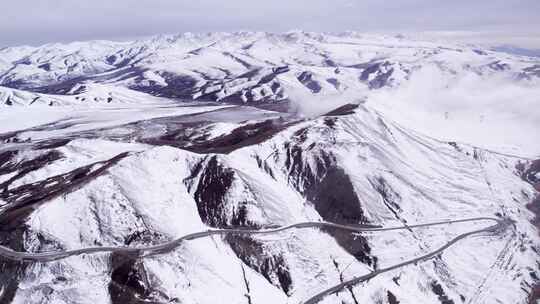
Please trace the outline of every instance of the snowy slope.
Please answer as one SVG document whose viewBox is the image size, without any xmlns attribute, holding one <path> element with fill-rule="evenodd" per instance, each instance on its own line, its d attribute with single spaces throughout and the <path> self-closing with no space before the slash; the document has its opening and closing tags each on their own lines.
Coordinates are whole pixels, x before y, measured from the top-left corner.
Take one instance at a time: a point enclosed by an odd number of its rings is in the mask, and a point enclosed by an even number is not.
<svg viewBox="0 0 540 304">
<path fill-rule="evenodd" d="M 169 100 L 164 98 L 158 98 L 150 95 L 125 88 L 108 85 L 89 83 L 82 83 L 72 88 L 69 95 L 33 93 L 33 92 L 5 87 L 0 86 L 0 107 L 35 106 L 74 106 L 97 107 L 108 105 L 117 106 L 120 104 L 130 104 L 143 105 L 147 104 L 156 105 L 165 105 L 173 103 Z"/>
<path fill-rule="evenodd" d="M 189 100 L 218 101 L 231 103 L 292 102 L 292 107 L 308 115 L 319 114 L 344 103 L 362 100 L 406 126 L 434 137 L 463 142 L 518 155 L 538 156 L 540 144 L 524 135 L 535 131 L 540 122 L 540 111 L 537 106 L 540 93 L 540 63 L 538 58 L 511 55 L 488 50 L 472 45 L 444 43 L 442 39 L 421 40 L 402 36 L 386 36 L 355 33 L 323 34 L 297 31 L 284 34 L 251 32 L 167 35 L 131 42 L 111 42 L 97 41 L 46 45 L 39 47 L 14 47 L 1 50 L 0 85 L 30 91 L 71 96 L 68 101 L 93 104 L 111 102 L 111 94 L 126 95 L 136 94 L 129 91 L 115 92 L 124 87 L 158 96 Z M 24 92 L 8 93 L 2 92 L 2 105 L 17 104 L 16 96 L 27 94 L 26 99 L 34 100 L 34 95 Z M 56 103 L 57 98 L 45 98 L 41 103 Z"/>
<path fill-rule="evenodd" d="M 270 234 L 238 234 L 216 235 L 183 241 L 172 250 L 85 253 L 50 262 L 7 260 L 0 249 L 0 303 L 404 303 L 532 303 L 539 286 L 540 266 L 539 202 L 540 142 L 534 137 L 540 125 L 538 62 L 533 58 L 513 56 L 464 45 L 353 33 L 325 34 L 299 32 L 280 34 L 242 32 L 160 36 L 133 42 L 84 42 L 0 49 L 0 203 L 0 245 L 22 252 L 51 252 L 98 247 L 151 246 L 210 229 L 267 229 L 306 222 L 399 227 L 395 230 L 352 232 L 331 228 L 303 227 Z M 455 242 L 428 260 L 409 263 L 383 273 L 379 271 L 435 251 L 475 229 L 482 231 Z M 372 274 L 371 279 L 313 299 L 316 294 L 359 276 Z M 413 224 L 468 220 L 414 228 Z M 493 220 L 513 223 L 490 230 Z"/>
<path fill-rule="evenodd" d="M 51 159 L 41 168 L 22 175 L 7 185 L 6 208 L 21 186 L 35 184 L 39 192 L 39 181 L 112 157 L 126 151 L 132 153 L 102 175 L 45 203 L 25 219 L 21 248 L 26 251 L 63 250 L 97 246 L 151 244 L 212 227 L 283 225 L 304 221 L 367 222 L 390 226 L 441 220 L 487 216 L 506 216 L 516 221 L 516 228 L 495 236 L 487 234 L 466 240 L 431 262 L 404 268 L 324 300 L 329 303 L 357 300 L 371 302 L 383 301 L 392 295 L 404 303 L 437 303 L 439 295 L 434 292 L 440 285 L 446 297 L 458 303 L 462 297 L 475 303 L 521 303 L 527 298 L 527 289 L 535 282 L 532 274 L 537 258 L 538 236 L 526 206 L 534 193 L 533 188 L 519 178 L 516 166 L 523 160 L 467 146 L 429 139 L 402 128 L 368 108 L 359 107 L 354 114 L 318 118 L 300 123 L 276 134 L 263 143 L 238 149 L 228 154 L 197 154 L 179 149 L 99 140 L 74 140 L 63 147 L 18 155 L 19 170 L 24 170 L 24 162 L 58 150 L 60 159 Z M 367 234 L 355 237 L 336 232 L 305 229 L 262 237 L 216 237 L 188 242 L 175 251 L 138 260 L 114 255 L 85 255 L 47 264 L 29 264 L 23 268 L 13 302 L 18 303 L 29 299 L 71 303 L 110 302 L 119 303 L 139 297 L 148 301 L 215 302 L 216 295 L 205 292 L 210 285 L 228 302 L 244 303 L 246 295 L 260 303 L 300 303 L 322 289 L 375 268 L 388 266 L 437 248 L 456 235 L 487 225 L 481 222 L 408 231 Z"/>
</svg>

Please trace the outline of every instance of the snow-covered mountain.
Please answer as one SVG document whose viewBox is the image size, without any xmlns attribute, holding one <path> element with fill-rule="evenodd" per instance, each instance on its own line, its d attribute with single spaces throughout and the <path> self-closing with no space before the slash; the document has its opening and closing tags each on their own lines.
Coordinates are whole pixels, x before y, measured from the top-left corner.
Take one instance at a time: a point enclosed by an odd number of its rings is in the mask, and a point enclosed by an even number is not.
<svg viewBox="0 0 540 304">
<path fill-rule="evenodd" d="M 131 42 L 96 41 L 0 49 L 0 246 L 0 303 L 217 303 L 534 303 L 539 296 L 539 241 L 540 141 L 536 138 L 540 127 L 540 59 L 510 55 L 469 45 L 355 33 L 329 34 L 294 32 L 283 34 L 257 33 L 223 33 L 168 35 Z M 76 255 L 61 253 L 81 249 Z"/>
<path fill-rule="evenodd" d="M 378 36 L 349 33 L 330 35 L 301 32 L 292 32 L 285 34 L 257 33 L 235 33 L 184 34 L 173 36 L 160 36 L 145 40 L 121 43 L 98 41 L 46 45 L 39 47 L 22 47 L 6 48 L 0 51 L 0 83 L 5 86 L 52 93 L 73 93 L 73 87 L 86 80 L 95 83 L 112 83 L 161 96 L 237 102 L 274 101 L 288 97 L 287 92 L 299 82 L 313 93 L 341 92 L 348 89 L 360 90 L 368 88 L 375 89 L 387 86 L 396 86 L 409 79 L 415 71 L 428 67 L 436 67 L 449 80 L 468 73 L 482 75 L 486 78 L 499 74 L 516 79 L 526 79 L 537 85 L 540 72 L 537 58 L 517 57 L 464 45 L 443 44 L 436 42 L 408 40 L 400 36 Z"/>
<path fill-rule="evenodd" d="M 116 103 L 115 92 L 124 88 L 166 98 L 244 104 L 275 103 L 292 100 L 293 107 L 307 115 L 322 113 L 347 102 L 370 101 L 380 111 L 388 112 L 393 119 L 420 132 L 426 132 L 426 124 L 435 137 L 462 141 L 496 149 L 504 148 L 506 152 L 537 155 L 540 150 L 540 143 L 522 135 L 535 133 L 540 122 L 540 113 L 536 110 L 540 93 L 540 66 L 538 57 L 513 56 L 468 45 L 409 39 L 402 36 L 380 36 L 354 33 L 330 34 L 291 32 L 286 34 L 254 33 L 233 33 L 187 34 L 154 37 L 149 39 L 123 43 L 98 41 L 46 45 L 39 47 L 16 47 L 0 50 L 0 86 L 64 97 L 37 98 L 35 94 L 25 98 L 29 104 L 36 100 L 46 104 L 89 104 Z M 2 105 L 15 104 L 19 93 L 2 93 Z M 493 139 L 493 133 L 505 140 Z"/>
</svg>

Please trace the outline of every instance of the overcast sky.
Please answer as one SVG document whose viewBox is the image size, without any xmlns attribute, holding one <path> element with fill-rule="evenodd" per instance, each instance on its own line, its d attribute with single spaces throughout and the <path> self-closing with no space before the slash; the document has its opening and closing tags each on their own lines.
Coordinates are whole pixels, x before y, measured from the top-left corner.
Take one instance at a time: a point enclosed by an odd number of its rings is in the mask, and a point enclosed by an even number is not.
<svg viewBox="0 0 540 304">
<path fill-rule="evenodd" d="M 342 31 L 346 30 L 369 31 L 421 31 L 430 30 L 489 32 L 503 33 L 509 39 L 518 34 L 527 45 L 529 35 L 533 37 L 540 32 L 540 0 L 337 0 L 141 0 L 1 0 L 0 11 L 0 46 L 28 44 L 33 45 L 49 42 L 97 39 L 125 39 L 162 33 L 250 30 L 260 30 L 280 32 L 296 29 L 312 31 Z"/>
</svg>

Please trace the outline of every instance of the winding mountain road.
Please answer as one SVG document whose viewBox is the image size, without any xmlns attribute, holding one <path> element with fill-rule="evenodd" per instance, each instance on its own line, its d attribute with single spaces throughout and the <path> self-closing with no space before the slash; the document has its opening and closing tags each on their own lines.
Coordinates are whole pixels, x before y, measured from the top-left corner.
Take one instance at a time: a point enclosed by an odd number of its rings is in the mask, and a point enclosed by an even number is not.
<svg viewBox="0 0 540 304">
<path fill-rule="evenodd" d="M 494 233 L 504 231 L 514 223 L 510 220 L 486 217 L 477 217 L 466 219 L 441 221 L 428 223 L 393 227 L 384 227 L 372 225 L 347 225 L 325 222 L 303 222 L 281 227 L 265 229 L 214 229 L 188 234 L 173 240 L 156 245 L 136 247 L 108 246 L 102 247 L 93 247 L 64 251 L 40 252 L 19 252 L 4 246 L 0 246 L 0 256 L 12 260 L 34 262 L 49 262 L 63 259 L 73 256 L 84 254 L 104 253 L 108 252 L 128 254 L 137 254 L 145 256 L 171 251 L 180 246 L 183 242 L 215 235 L 237 234 L 258 235 L 273 234 L 293 229 L 314 228 L 328 228 L 345 230 L 353 233 L 368 232 L 379 232 L 427 227 L 469 222 L 490 221 L 495 223 L 488 227 L 465 233 L 459 235 L 437 249 L 421 256 L 398 264 L 374 271 L 364 275 L 356 277 L 322 291 L 305 301 L 301 304 L 312 304 L 317 303 L 327 296 L 338 292 L 348 287 L 364 282 L 381 274 L 412 264 L 431 259 L 459 241 L 472 235 L 489 232 Z"/>
<path fill-rule="evenodd" d="M 501 232 L 514 223 L 511 220 L 507 219 L 481 218 L 484 220 L 491 220 L 496 222 L 494 225 L 481 229 L 461 234 L 447 242 L 447 243 L 435 250 L 416 258 L 405 261 L 385 268 L 379 269 L 367 274 L 353 278 L 340 284 L 334 286 L 320 292 L 302 303 L 303 304 L 313 304 L 317 303 L 327 296 L 338 292 L 344 289 L 369 280 L 381 274 L 412 264 L 425 261 L 434 257 L 441 253 L 459 241 L 470 236 L 487 232 Z M 451 221 L 451 223 L 470 221 L 468 220 L 460 220 L 456 221 Z M 430 224 L 425 224 L 423 225 L 414 225 L 417 227 L 430 226 Z M 412 228 L 416 227 L 411 226 L 410 226 Z"/>
<path fill-rule="evenodd" d="M 464 234 L 451 241 L 445 246 L 432 253 L 434 255 L 438 254 L 448 247 L 461 239 L 470 235 L 506 227 L 510 224 L 509 220 L 504 220 L 486 217 L 478 217 L 467 219 L 442 221 L 436 222 L 413 225 L 393 227 L 385 227 L 361 224 L 357 225 L 347 225 L 325 222 L 304 222 L 276 228 L 266 229 L 214 229 L 188 234 L 176 239 L 155 245 L 136 247 L 108 246 L 83 248 L 79 249 L 64 251 L 38 252 L 34 253 L 30 252 L 22 252 L 16 251 L 4 246 L 0 246 L 0 256 L 13 260 L 22 261 L 47 262 L 64 259 L 75 255 L 112 252 L 130 254 L 137 253 L 146 255 L 150 255 L 154 253 L 161 253 L 173 250 L 186 241 L 217 235 L 238 234 L 258 235 L 273 234 L 292 229 L 313 228 L 331 228 L 345 230 L 353 232 L 377 232 L 406 229 L 410 229 L 467 222 L 488 221 L 493 221 L 495 224 L 487 228 Z M 413 261 L 406 264 L 415 263 Z M 414 259 L 421 260 L 422 258 Z"/>
</svg>

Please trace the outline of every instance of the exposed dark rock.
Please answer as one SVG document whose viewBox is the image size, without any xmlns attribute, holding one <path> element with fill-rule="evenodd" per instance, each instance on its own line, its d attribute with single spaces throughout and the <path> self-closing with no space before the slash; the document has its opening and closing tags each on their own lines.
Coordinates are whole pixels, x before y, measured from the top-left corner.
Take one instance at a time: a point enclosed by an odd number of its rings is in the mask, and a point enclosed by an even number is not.
<svg viewBox="0 0 540 304">
<path fill-rule="evenodd" d="M 451 141 L 449 142 L 447 143 L 459 152 L 462 152 L 463 151 L 456 142 Z"/>
<path fill-rule="evenodd" d="M 323 63 L 325 66 L 332 67 L 338 67 L 338 64 L 334 61 L 330 59 L 325 59 Z"/>
<path fill-rule="evenodd" d="M 186 123 L 176 122 L 160 122 L 155 120 L 150 123 L 154 126 L 162 126 L 165 131 L 160 135 L 155 135 L 149 138 L 143 137 L 145 132 L 140 132 L 144 129 L 148 122 L 145 121 L 132 124 L 128 127 L 133 129 L 133 135 L 130 136 L 141 142 L 148 144 L 161 146 L 166 145 L 187 149 L 190 147 L 207 142 L 207 136 L 200 133 L 200 129 L 205 127 L 209 123 L 205 122 Z"/>
<path fill-rule="evenodd" d="M 21 86 L 15 88 L 23 88 L 29 91 L 38 93 L 51 94 L 76 95 L 82 92 L 84 90 L 82 89 L 71 92 L 74 87 L 80 83 L 88 79 L 88 77 L 78 77 L 72 78 L 66 77 L 62 80 L 54 83 L 47 84 L 37 87 L 33 87 L 32 84 L 18 84 Z"/>
<path fill-rule="evenodd" d="M 13 300 L 18 289 L 19 282 L 23 277 L 28 264 L 23 262 L 15 261 L 0 257 L 0 290 L 3 290 L 0 294 L 0 303 L 12 303 Z M 24 251 L 23 239 L 26 228 L 23 226 L 15 226 L 0 224 L 0 245 L 5 246 L 20 251 Z"/>
<path fill-rule="evenodd" d="M 248 209 L 240 202 L 230 215 L 227 211 L 227 205 L 226 196 L 235 178 L 235 172 L 220 163 L 217 156 L 212 156 L 200 162 L 193 168 L 190 176 L 183 181 L 196 200 L 199 214 L 203 222 L 212 227 L 257 227 L 249 218 Z M 280 288 L 287 294 L 291 291 L 292 280 L 287 266 L 284 259 L 281 255 L 272 255 L 264 248 L 264 244 L 248 236 L 240 235 L 227 235 L 225 239 L 237 256 L 248 266 L 261 274 L 271 283 Z M 249 285 L 246 281 L 248 303 L 252 301 L 249 295 Z"/>
<path fill-rule="evenodd" d="M 231 223 L 233 227 L 244 227 L 255 226 L 254 224 L 249 221 L 247 207 L 244 205 L 240 205 L 237 210 L 233 210 L 233 214 L 232 216 Z"/>
<path fill-rule="evenodd" d="M 171 299 L 167 294 L 163 293 L 156 283 L 151 281 L 152 275 L 148 273 L 144 265 L 142 253 L 132 253 L 128 254 L 116 253 L 111 253 L 111 280 L 108 286 L 112 304 L 129 303 L 178 303 L 178 299 L 175 298 Z M 144 244 L 149 244 L 163 242 L 165 237 L 161 233 L 148 229 L 137 231 L 126 237 L 123 243 L 127 246 L 133 246 L 133 243 Z"/>
<path fill-rule="evenodd" d="M 227 235 L 225 238 L 235 253 L 246 265 L 260 273 L 273 285 L 281 289 L 289 296 L 292 289 L 293 282 L 284 258 L 281 254 L 274 255 L 270 254 L 265 249 L 264 244 L 257 240 L 249 236 L 243 235 Z"/>
<path fill-rule="evenodd" d="M 391 188 L 384 178 L 379 176 L 368 180 L 372 186 L 381 196 L 385 205 L 394 215 L 397 219 L 402 220 L 398 213 L 402 210 L 399 204 L 401 200 L 401 196 Z"/>
<path fill-rule="evenodd" d="M 540 299 L 540 283 L 536 283 L 532 288 L 529 294 L 528 300 L 528 304 L 537 304 Z"/>
<path fill-rule="evenodd" d="M 282 74 L 290 71 L 289 67 L 287 66 L 283 66 L 279 67 L 273 68 L 271 73 L 266 75 L 262 77 L 257 85 L 260 85 L 268 83 L 275 79 L 279 74 Z M 276 92 L 277 88 L 272 87 L 272 91 Z M 280 86 L 278 82 L 276 82 L 272 85 L 275 85 Z"/>
<path fill-rule="evenodd" d="M 231 215 L 227 211 L 227 205 L 226 196 L 231 187 L 236 175 L 234 171 L 220 163 L 217 156 L 211 156 L 200 162 L 193 168 L 190 176 L 183 181 L 194 196 L 200 216 L 203 222 L 212 227 L 258 227 L 249 218 L 248 209 L 240 201 L 237 208 L 233 210 Z M 261 274 L 271 283 L 280 288 L 287 294 L 291 291 L 292 281 L 285 260 L 280 254 L 272 255 L 265 249 L 264 244 L 248 236 L 240 235 L 228 235 L 224 238 L 230 245 L 235 254 L 248 266 Z"/>
<path fill-rule="evenodd" d="M 335 160 L 333 156 L 322 152 L 316 155 L 317 159 L 315 163 L 315 168 L 311 168 L 309 163 L 304 162 L 306 156 L 302 147 L 290 144 L 286 147 L 284 164 L 288 178 L 288 182 L 300 191 L 301 193 L 305 193 L 307 189 L 314 187 L 325 174 L 329 167 L 335 163 Z M 302 140 L 301 131 L 299 129 L 297 139 Z"/>
<path fill-rule="evenodd" d="M 45 64 L 38 65 L 38 68 L 42 69 L 46 71 L 50 71 L 51 70 L 51 66 L 50 63 L 43 63 Z"/>
<path fill-rule="evenodd" d="M 166 72 L 159 72 L 160 76 L 164 78 L 167 85 L 163 87 L 163 86 L 153 83 L 144 84 L 140 81 L 136 81 L 135 84 L 131 85 L 130 88 L 131 89 L 147 93 L 156 96 L 160 96 L 164 97 L 173 98 L 192 99 L 192 95 L 197 84 L 197 80 L 191 76 L 183 75 L 178 75 Z"/>
<path fill-rule="evenodd" d="M 314 93 L 318 93 L 320 92 L 322 88 L 320 84 L 316 81 L 313 78 L 313 74 L 309 72 L 305 71 L 300 74 L 297 78 L 299 82 L 309 89 Z"/>
<path fill-rule="evenodd" d="M 537 174 L 540 173 L 540 159 L 536 160 L 529 163 L 519 163 L 516 165 L 516 169 L 517 169 L 520 176 L 523 180 L 529 183 L 534 187 L 536 188 L 537 184 L 540 183 L 540 178 L 536 177 Z M 540 191 L 540 187 L 536 190 Z"/>
<path fill-rule="evenodd" d="M 177 299 L 171 299 L 168 295 L 163 293 L 155 283 L 152 283 L 145 267 L 141 253 L 132 253 L 128 254 L 116 253 L 112 253 L 110 258 L 111 272 L 111 280 L 108 286 L 109 293 L 113 304 L 133 303 L 177 303 Z M 126 237 L 124 243 L 127 246 L 137 243 L 142 244 L 149 244 L 163 241 L 164 237 L 162 234 L 148 229 L 137 231 Z"/>
<path fill-rule="evenodd" d="M 508 70 L 510 69 L 510 65 L 506 63 L 501 63 L 500 61 L 496 61 L 491 63 L 490 64 L 489 62 L 488 67 L 496 71 L 503 71 Z"/>
<path fill-rule="evenodd" d="M 366 68 L 362 72 L 360 76 L 360 80 L 367 83 L 370 89 L 378 89 L 383 87 L 387 85 L 390 77 L 393 74 L 394 70 L 389 62 L 385 61 L 386 62 L 379 62 L 371 64 L 367 64 Z M 370 77 L 373 73 L 374 77 Z"/>
<path fill-rule="evenodd" d="M 62 246 L 54 240 L 47 236 L 41 233 L 33 233 L 28 231 L 28 227 L 23 222 L 23 216 L 29 214 L 29 210 L 25 210 L 25 213 L 15 212 L 19 206 L 9 205 L 9 201 L 7 206 L 0 206 L 4 208 L 7 207 L 2 213 L 0 217 L 0 245 L 10 248 L 17 251 L 26 251 L 24 244 L 25 237 L 30 235 L 36 238 L 36 242 L 39 244 L 37 250 L 63 250 Z M 30 264 L 27 262 L 14 261 L 0 257 L 0 290 L 3 290 L 0 294 L 0 303 L 11 303 L 18 289 L 19 280 L 24 277 L 26 269 Z M 7 167 L 11 166 L 10 159 L 18 153 L 15 152 L 5 152 L 0 155 L 2 165 L 0 170 L 14 169 Z M 2 200 L 8 200 L 13 199 L 8 190 L 2 193 Z M 40 199 L 37 194 L 35 200 Z M 44 160 L 48 157 L 44 155 Z M 36 190 L 40 186 L 36 185 Z M 29 166 L 24 165 L 26 169 Z"/>
<path fill-rule="evenodd" d="M 479 55 L 486 55 L 488 54 L 484 51 L 477 49 L 475 49 L 472 51 Z"/>
<path fill-rule="evenodd" d="M 329 78 L 325 80 L 327 81 L 327 82 L 333 85 L 336 89 L 337 90 L 339 90 L 341 87 L 341 85 L 338 79 L 334 78 Z"/>
<path fill-rule="evenodd" d="M 327 126 L 331 128 L 334 128 L 335 125 L 337 120 L 336 118 L 325 118 L 324 123 Z"/>
<path fill-rule="evenodd" d="M 105 59 L 108 64 L 113 65 L 117 60 L 118 59 L 116 55 L 109 55 L 111 56 L 107 56 L 106 59 Z"/>
<path fill-rule="evenodd" d="M 432 291 L 437 295 L 439 300 L 441 304 L 454 304 L 454 301 L 450 299 L 449 298 L 444 291 L 443 287 L 436 281 L 432 281 L 430 284 L 431 288 Z"/>
<path fill-rule="evenodd" d="M 343 283 L 345 282 L 345 279 L 343 274 L 343 270 L 340 270 L 339 263 L 334 259 L 332 259 L 333 264 L 337 271 L 339 275 L 340 282 Z M 357 299 L 354 293 L 353 286 L 347 286 L 346 288 L 349 292 L 350 295 L 353 300 L 354 304 L 359 304 Z"/>
<path fill-rule="evenodd" d="M 341 116 L 353 114 L 355 109 L 356 109 L 360 106 L 357 104 L 350 104 L 350 103 L 339 107 L 323 115 L 324 116 Z"/>
<path fill-rule="evenodd" d="M 226 196 L 231 187 L 235 177 L 235 172 L 231 169 L 224 166 L 218 161 L 217 156 L 213 156 L 208 159 L 206 159 L 199 163 L 192 169 L 192 174 L 183 181 L 187 186 L 189 191 L 193 193 L 194 198 L 197 203 L 199 215 L 204 223 L 210 226 L 223 228 L 228 227 L 256 227 L 258 226 L 249 220 L 248 210 L 244 202 L 238 202 L 237 206 L 233 207 L 232 213 L 227 213 L 227 205 Z M 194 183 L 195 179 L 199 182 Z"/>
<path fill-rule="evenodd" d="M 164 235 L 158 232 L 149 230 L 146 226 L 146 230 L 138 230 L 133 232 L 124 238 L 124 245 L 128 246 L 134 244 L 132 243 L 153 244 L 158 243 L 161 241 L 165 241 L 165 239 Z"/>
<path fill-rule="evenodd" d="M 355 235 L 345 231 L 331 228 L 322 229 L 333 237 L 340 246 L 349 253 L 353 256 L 359 261 L 376 269 L 378 268 L 377 257 L 373 256 L 371 252 L 371 248 L 367 240 L 363 236 L 359 235 Z"/>
<path fill-rule="evenodd" d="M 255 155 L 255 159 L 257 162 L 259 168 L 262 169 L 269 175 L 274 179 L 275 179 L 275 176 L 273 171 L 266 160 L 262 160 L 258 155 Z"/>
<path fill-rule="evenodd" d="M 305 153 L 301 147 L 294 145 L 288 147 L 285 161 L 290 183 L 306 196 L 307 200 L 313 203 L 314 207 L 325 221 L 344 224 L 351 224 L 366 223 L 362 207 L 349 176 L 340 168 L 336 166 L 334 157 L 321 151 L 315 159 L 313 169 L 305 159 Z M 327 228 L 325 231 L 336 239 L 337 243 L 360 261 L 376 268 L 377 264 L 376 257 L 371 256 L 371 249 L 365 238 L 359 235 L 355 235 L 345 231 L 337 229 Z"/>
<path fill-rule="evenodd" d="M 17 171 L 17 174 L 0 184 L 0 191 L 6 192 L 9 185 L 11 185 L 15 180 L 19 179 L 29 173 L 44 167 L 49 164 L 63 157 L 61 153 L 55 150 L 52 150 L 33 159 L 23 161 L 19 163 L 14 163 L 9 161 L 5 161 L 8 156 L 14 152 L 10 151 L 0 154 L 0 175 L 11 173 Z"/>
<path fill-rule="evenodd" d="M 536 226 L 539 236 L 540 234 L 540 180 L 537 176 L 540 172 L 540 158 L 539 160 L 535 160 L 529 163 L 525 163 L 519 162 L 516 166 L 517 171 L 523 180 L 531 184 L 535 188 L 537 192 L 530 203 L 526 207 L 535 214 L 532 224 Z M 528 303 L 532 304 L 536 304 L 539 299 L 540 301 L 540 283 L 537 281 L 530 289 Z"/>
<path fill-rule="evenodd" d="M 0 155 L 0 174 L 6 174 L 14 171 L 15 165 L 13 162 L 14 158 L 20 153 L 16 150 L 6 150 L 8 151 L 1 152 Z"/>
<path fill-rule="evenodd" d="M 188 177 L 184 182 L 188 186 L 188 190 L 193 193 L 194 198 L 197 203 L 199 215 L 204 223 L 213 227 L 225 227 L 229 226 L 230 219 L 226 211 L 226 206 L 225 197 L 231 186 L 235 177 L 235 173 L 232 169 L 224 167 L 218 160 L 217 156 L 213 156 L 208 159 L 198 164 L 192 171 L 192 177 Z M 198 184 L 193 184 L 193 177 L 198 177 Z"/>
<path fill-rule="evenodd" d="M 109 168 L 128 155 L 128 153 L 122 153 L 108 160 L 84 166 L 67 173 L 55 176 L 30 184 L 23 185 L 12 189 L 6 189 L 0 193 L 0 197 L 5 203 L 0 207 L 4 210 L 0 216 L 0 223 L 13 225 L 16 227 L 23 224 L 24 220 L 37 206 L 57 197 L 74 191 L 83 185 L 91 181 L 105 172 Z"/>
<path fill-rule="evenodd" d="M 392 292 L 388 291 L 387 292 L 387 299 L 389 304 L 398 304 L 401 302 L 399 301 L 398 301 L 396 297 Z"/>
<path fill-rule="evenodd" d="M 30 105 L 34 104 L 36 101 L 40 99 L 39 95 L 38 97 L 34 97 L 33 100 L 28 104 Z"/>
<path fill-rule="evenodd" d="M 111 276 L 111 280 L 108 286 L 112 304 L 137 303 L 158 303 L 156 302 L 152 302 L 150 298 L 152 291 L 143 262 L 136 256 L 130 256 L 122 254 L 113 253 L 111 256 L 111 267 L 112 271 Z"/>
<path fill-rule="evenodd" d="M 523 73 L 529 77 L 529 78 L 533 76 L 540 77 L 540 64 L 536 64 L 536 65 L 531 66 L 523 69 Z"/>
<path fill-rule="evenodd" d="M 37 142 L 33 144 L 33 148 L 36 150 L 45 150 L 58 148 L 67 145 L 72 140 L 69 138 L 61 138 L 59 139 L 53 139 Z"/>
<path fill-rule="evenodd" d="M 286 122 L 285 120 L 277 119 L 273 119 L 242 126 L 234 130 L 230 133 L 189 147 L 185 147 L 185 149 L 199 153 L 229 153 L 237 149 L 248 146 L 259 144 L 267 140 L 276 134 L 295 123 L 296 122 Z"/>
<path fill-rule="evenodd" d="M 250 68 L 248 72 L 232 78 L 229 71 L 224 71 L 228 76 L 222 79 L 214 79 L 209 76 L 197 71 L 206 82 L 202 85 L 198 83 L 198 80 L 190 76 L 173 74 L 168 72 L 160 71 L 159 75 L 164 78 L 167 85 L 165 86 L 149 81 L 141 76 L 144 71 L 134 71 L 132 78 L 135 79 L 130 87 L 132 89 L 148 93 L 157 96 L 161 96 L 171 98 L 179 98 L 187 100 L 216 101 L 239 104 L 248 103 L 275 102 L 285 99 L 279 82 L 275 81 L 276 76 L 289 71 L 288 66 L 274 67 L 270 72 L 265 75 L 260 75 L 268 70 L 257 68 Z M 243 88 L 231 94 L 226 94 L 225 97 L 219 94 L 227 91 L 229 85 L 234 82 L 236 86 L 239 80 L 251 81 L 256 77 L 260 77 L 259 81 L 255 84 Z M 262 99 L 256 99 L 252 91 L 270 82 L 272 94 L 263 94 Z"/>
<path fill-rule="evenodd" d="M 353 224 L 364 223 L 365 220 L 361 204 L 354 190 L 354 187 L 347 174 L 340 168 L 332 166 L 326 172 L 322 179 L 315 185 L 307 190 L 306 195 L 309 201 L 313 202 L 316 209 L 323 219 L 334 223 Z"/>
<path fill-rule="evenodd" d="M 252 65 L 246 61 L 228 52 L 223 52 L 224 55 L 231 58 L 232 59 L 237 62 L 241 64 L 244 68 L 248 69 L 252 68 Z"/>
<path fill-rule="evenodd" d="M 526 182 L 532 185 L 535 189 L 537 191 L 531 201 L 526 207 L 535 214 L 535 218 L 531 221 L 537 228 L 540 235 L 540 178 L 536 177 L 540 174 L 540 160 L 535 160 L 526 164 L 521 162 L 516 165 L 517 172 L 520 177 Z"/>
</svg>

